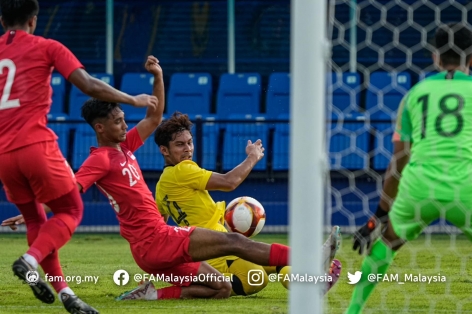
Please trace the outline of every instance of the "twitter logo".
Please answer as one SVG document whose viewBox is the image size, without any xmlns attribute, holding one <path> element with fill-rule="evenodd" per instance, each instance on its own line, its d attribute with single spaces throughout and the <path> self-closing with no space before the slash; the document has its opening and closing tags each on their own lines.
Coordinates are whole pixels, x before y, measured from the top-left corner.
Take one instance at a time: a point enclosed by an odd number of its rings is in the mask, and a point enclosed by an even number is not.
<svg viewBox="0 0 472 314">
<path fill-rule="evenodd" d="M 360 281 L 362 273 L 363 272 L 357 271 L 356 270 L 355 274 L 347 273 L 348 279 L 349 280 L 348 284 L 356 284 Z"/>
</svg>

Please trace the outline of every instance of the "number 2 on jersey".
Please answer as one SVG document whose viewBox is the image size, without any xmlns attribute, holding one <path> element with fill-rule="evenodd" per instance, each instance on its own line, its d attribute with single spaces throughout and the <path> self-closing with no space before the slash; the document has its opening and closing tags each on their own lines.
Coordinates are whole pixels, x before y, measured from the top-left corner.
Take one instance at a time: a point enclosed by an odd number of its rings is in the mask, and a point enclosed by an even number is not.
<svg viewBox="0 0 472 314">
<path fill-rule="evenodd" d="M 447 94 L 441 98 L 439 102 L 439 106 L 441 113 L 437 117 L 435 121 L 435 129 L 437 133 L 441 136 L 446 137 L 452 137 L 458 135 L 462 131 L 464 119 L 461 112 L 464 107 L 464 99 L 461 95 L 455 94 Z M 428 116 L 429 93 L 418 98 L 418 103 L 422 103 L 422 118 L 421 135 L 421 139 L 424 139 L 426 136 L 426 128 Z M 455 129 L 451 131 L 445 131 L 442 125 L 443 119 L 450 115 L 457 119 L 457 123 Z M 453 99 L 456 101 L 456 107 L 451 109 L 447 105 L 448 100 Z"/>
<path fill-rule="evenodd" d="M 18 107 L 21 105 L 19 99 L 9 100 L 11 90 L 14 80 L 16 72 L 16 67 L 13 61 L 9 59 L 4 59 L 0 61 L 0 75 L 3 75 L 4 71 L 4 67 L 8 69 L 7 79 L 4 87 L 0 101 L 0 110 L 8 109 Z"/>
<path fill-rule="evenodd" d="M 126 168 L 126 167 L 122 169 L 122 173 L 124 176 L 128 175 L 129 179 L 130 187 L 134 186 L 137 182 L 137 180 L 140 180 L 140 176 L 138 172 L 134 166 L 130 164 L 127 166 L 130 168 Z"/>
</svg>

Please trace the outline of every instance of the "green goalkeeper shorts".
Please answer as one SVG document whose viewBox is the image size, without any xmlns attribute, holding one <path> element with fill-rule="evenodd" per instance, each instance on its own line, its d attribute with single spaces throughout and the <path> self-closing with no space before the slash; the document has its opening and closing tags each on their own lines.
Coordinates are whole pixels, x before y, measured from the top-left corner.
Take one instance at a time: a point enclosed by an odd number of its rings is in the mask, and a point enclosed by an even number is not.
<svg viewBox="0 0 472 314">
<path fill-rule="evenodd" d="M 389 217 L 396 235 L 402 239 L 410 241 L 417 238 L 427 226 L 437 219 L 441 218 L 446 220 L 462 230 L 467 237 L 472 241 L 472 200 L 468 201 L 443 201 L 432 199 L 421 199 L 405 192 L 400 189 L 398 194 L 389 213 Z"/>
</svg>

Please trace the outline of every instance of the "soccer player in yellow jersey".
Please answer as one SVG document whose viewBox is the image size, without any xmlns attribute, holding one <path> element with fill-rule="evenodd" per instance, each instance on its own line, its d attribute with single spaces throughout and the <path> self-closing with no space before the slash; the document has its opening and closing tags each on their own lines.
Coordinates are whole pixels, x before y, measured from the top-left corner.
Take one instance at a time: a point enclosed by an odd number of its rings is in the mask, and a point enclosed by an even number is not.
<svg viewBox="0 0 472 314">
<path fill-rule="evenodd" d="M 162 123 L 155 132 L 155 140 L 165 160 L 165 168 L 157 184 L 155 196 L 159 210 L 166 220 L 170 217 L 180 226 L 196 226 L 227 233 L 224 223 L 225 202 L 215 202 L 208 193 L 209 190 L 231 191 L 237 188 L 245 179 L 259 160 L 264 157 L 264 150 L 261 140 L 254 142 L 248 141 L 246 149 L 247 158 L 240 164 L 226 174 L 222 174 L 202 169 L 192 160 L 194 147 L 191 131 L 192 124 L 187 115 L 175 112 L 170 118 Z M 263 267 L 234 256 L 226 256 L 206 261 L 221 273 L 233 275 L 232 288 L 232 295 L 248 295 L 256 293 L 263 289 L 268 283 L 266 271 L 275 273 L 276 267 Z M 323 248 L 325 263 L 327 270 L 339 246 L 340 238 L 339 226 L 335 226 L 332 233 Z M 265 275 L 260 285 L 250 285 L 248 275 L 249 270 L 259 270 Z M 336 282 L 342 266 L 337 260 L 332 266 L 332 274 L 333 280 L 327 290 Z"/>
</svg>

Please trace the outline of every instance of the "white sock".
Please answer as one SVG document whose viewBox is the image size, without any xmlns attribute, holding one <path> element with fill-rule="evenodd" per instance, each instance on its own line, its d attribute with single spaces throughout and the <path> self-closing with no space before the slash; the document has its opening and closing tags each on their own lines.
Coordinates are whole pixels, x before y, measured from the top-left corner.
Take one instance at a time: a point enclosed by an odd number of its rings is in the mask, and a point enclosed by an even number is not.
<svg viewBox="0 0 472 314">
<path fill-rule="evenodd" d="M 35 269 L 39 268 L 38 267 L 38 263 L 36 259 L 32 256 L 26 253 L 22 256 L 23 258 L 23 259 Z"/>
<path fill-rule="evenodd" d="M 75 295 L 75 293 L 68 287 L 66 287 L 59 291 L 58 296 L 60 301 L 62 302 L 62 294 Z"/>
<path fill-rule="evenodd" d="M 158 293 L 156 289 L 153 289 L 149 291 L 146 294 L 145 299 L 148 300 L 157 300 L 158 298 Z"/>
</svg>

